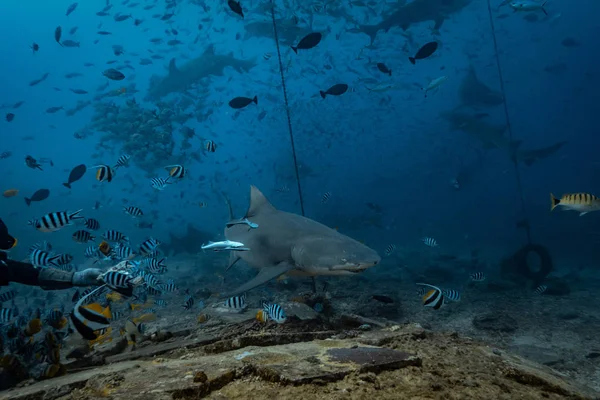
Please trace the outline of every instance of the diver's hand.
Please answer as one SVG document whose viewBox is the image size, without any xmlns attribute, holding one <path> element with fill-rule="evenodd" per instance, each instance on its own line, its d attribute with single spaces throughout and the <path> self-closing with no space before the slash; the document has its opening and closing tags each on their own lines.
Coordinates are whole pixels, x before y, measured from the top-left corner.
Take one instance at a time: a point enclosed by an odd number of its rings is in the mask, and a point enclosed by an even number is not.
<svg viewBox="0 0 600 400">
<path fill-rule="evenodd" d="M 84 270 L 73 273 L 72 282 L 73 286 L 95 286 L 101 284 L 102 282 L 98 280 L 99 276 L 103 274 L 102 270 L 95 268 L 89 268 Z"/>
</svg>

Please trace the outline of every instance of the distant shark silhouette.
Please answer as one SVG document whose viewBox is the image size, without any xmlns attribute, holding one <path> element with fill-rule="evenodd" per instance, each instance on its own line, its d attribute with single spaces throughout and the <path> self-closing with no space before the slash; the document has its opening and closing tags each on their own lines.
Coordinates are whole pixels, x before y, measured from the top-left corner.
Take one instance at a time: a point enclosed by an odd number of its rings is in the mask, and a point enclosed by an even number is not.
<svg viewBox="0 0 600 400">
<path fill-rule="evenodd" d="M 476 106 L 496 106 L 502 104 L 504 100 L 502 94 L 491 89 L 478 79 L 474 67 L 471 65 L 467 74 L 461 83 L 459 90 L 460 99 L 463 105 L 475 107 Z"/>
<path fill-rule="evenodd" d="M 292 24 L 288 21 L 280 19 L 276 21 L 278 34 L 278 38 L 281 43 L 288 46 L 294 45 L 306 35 L 313 31 L 307 27 L 302 27 Z M 252 37 L 262 37 L 269 38 L 274 40 L 273 21 L 257 21 L 245 24 L 245 30 L 246 32 L 245 39 L 248 39 Z"/>
<path fill-rule="evenodd" d="M 234 57 L 231 53 L 227 55 L 218 55 L 214 53 L 214 49 L 211 45 L 200 57 L 190 60 L 185 64 L 178 68 L 174 58 L 170 60 L 168 75 L 163 77 L 153 76 L 150 81 L 149 89 L 145 99 L 150 101 L 159 99 L 173 92 L 184 92 L 200 81 L 200 80 L 209 76 L 223 76 L 225 67 L 231 67 L 240 72 L 246 72 L 256 65 L 255 60 L 241 60 Z"/>
<path fill-rule="evenodd" d="M 232 296 L 250 290 L 283 274 L 294 276 L 346 276 L 361 272 L 377 264 L 381 259 L 377 252 L 355 240 L 311 219 L 295 214 L 277 210 L 255 186 L 251 186 L 249 209 L 244 217 L 257 224 L 259 228 L 251 229 L 245 224 L 230 225 L 234 221 L 231 207 L 229 203 L 231 221 L 225 229 L 225 238 L 242 243 L 251 251 L 232 252 L 227 270 L 241 259 L 247 262 L 250 266 L 261 269 L 257 276 L 224 296 Z"/>
<path fill-rule="evenodd" d="M 561 141 L 551 145 L 537 149 L 525 150 L 520 150 L 522 140 L 516 140 L 512 141 L 503 133 L 506 129 L 506 125 L 494 125 L 485 121 L 487 114 L 479 114 L 475 115 L 455 110 L 442 113 L 441 116 L 450 122 L 452 129 L 456 130 L 460 130 L 480 141 L 484 149 L 499 149 L 507 151 L 512 160 L 523 162 L 526 166 L 531 166 L 537 161 L 550 157 L 563 147 L 568 141 Z"/>
<path fill-rule="evenodd" d="M 511 152 L 516 150 L 522 141 L 510 141 L 504 134 L 507 125 L 496 125 L 486 122 L 483 117 L 464 112 L 455 111 L 441 113 L 441 116 L 450 122 L 452 129 L 456 130 L 460 130 L 468 134 L 481 142 L 483 148 L 488 149 L 498 148 L 507 150 Z"/>
<path fill-rule="evenodd" d="M 538 149 L 526 150 L 515 150 L 511 156 L 512 159 L 523 163 L 528 166 L 532 165 L 537 161 L 545 159 L 553 155 L 565 145 L 568 141 L 561 141 L 554 144 L 544 147 Z"/>
<path fill-rule="evenodd" d="M 359 25 L 359 29 L 351 29 L 350 32 L 361 32 L 367 34 L 371 39 L 371 44 L 373 43 L 379 31 L 383 30 L 386 32 L 393 27 L 399 27 L 406 31 L 412 24 L 429 21 L 435 21 L 434 29 L 438 31 L 446 18 L 452 14 L 460 11 L 465 7 L 470 4 L 472 0 L 415 0 L 407 4 L 400 6 L 397 10 L 386 17 L 379 23 L 375 25 Z"/>
</svg>

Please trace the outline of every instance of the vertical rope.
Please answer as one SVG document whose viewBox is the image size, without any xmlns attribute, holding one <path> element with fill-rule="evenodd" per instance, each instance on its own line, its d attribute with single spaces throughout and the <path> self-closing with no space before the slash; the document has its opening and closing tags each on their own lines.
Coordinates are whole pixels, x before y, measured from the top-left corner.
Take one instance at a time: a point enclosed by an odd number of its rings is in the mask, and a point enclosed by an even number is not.
<svg viewBox="0 0 600 400">
<path fill-rule="evenodd" d="M 295 144 L 292 127 L 286 86 L 279 42 L 274 10 L 275 7 L 274 0 L 271 0 L 271 13 L 274 32 L 274 36 L 276 44 L 279 64 L 281 78 L 287 118 L 289 134 L 290 138 L 296 177 L 298 192 L 300 201 L 301 215 L 305 215 L 302 191 L 300 182 L 299 171 L 296 153 Z"/>
<path fill-rule="evenodd" d="M 491 27 L 497 67 L 501 90 L 503 95 L 503 103 L 506 122 L 509 135 L 510 144 L 513 144 L 513 138 L 512 129 L 509 116 L 503 77 L 499 57 L 498 47 L 490 0 L 487 1 L 489 18 Z M 514 164 L 517 184 L 517 188 L 521 206 L 521 211 L 526 220 L 528 221 L 522 186 L 522 181 L 517 157 L 512 157 L 511 153 L 511 158 Z M 531 235 L 529 222 L 524 225 L 528 243 L 531 244 Z"/>
</svg>

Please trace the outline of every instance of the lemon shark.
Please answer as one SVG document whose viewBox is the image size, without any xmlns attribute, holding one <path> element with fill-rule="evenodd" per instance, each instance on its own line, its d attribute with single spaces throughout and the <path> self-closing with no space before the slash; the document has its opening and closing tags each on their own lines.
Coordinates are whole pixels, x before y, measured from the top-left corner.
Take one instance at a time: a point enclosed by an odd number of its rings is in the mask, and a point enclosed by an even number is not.
<svg viewBox="0 0 600 400">
<path fill-rule="evenodd" d="M 377 252 L 363 244 L 320 223 L 300 215 L 277 210 L 255 186 L 251 186 L 250 195 L 250 204 L 246 215 L 241 219 L 235 220 L 229 203 L 230 221 L 225 229 L 225 237 L 229 240 L 243 243 L 250 251 L 232 251 L 228 269 L 241 259 L 251 266 L 260 269 L 257 276 L 224 296 L 231 296 L 248 291 L 283 274 L 291 276 L 347 276 L 359 273 L 379 263 L 381 259 Z M 240 223 L 246 218 L 259 226 L 255 229 L 250 229 L 247 224 Z"/>
<path fill-rule="evenodd" d="M 247 72 L 256 65 L 255 60 L 243 60 L 235 58 L 232 53 L 221 55 L 215 54 L 213 45 L 210 45 L 201 56 L 191 60 L 179 67 L 177 66 L 175 58 L 171 59 L 170 61 L 167 75 L 162 77 L 155 75 L 151 77 L 148 92 L 145 99 L 148 101 L 155 101 L 173 92 L 184 92 L 190 89 L 204 78 L 211 76 L 223 76 L 225 68 L 230 67 L 234 68 L 237 72 Z"/>
<path fill-rule="evenodd" d="M 403 4 L 393 12 L 387 16 L 379 23 L 375 25 L 361 25 L 356 29 L 351 29 L 350 32 L 361 32 L 368 35 L 373 43 L 379 31 L 384 30 L 385 32 L 394 27 L 399 27 L 406 31 L 412 24 L 421 22 L 434 21 L 434 30 L 438 31 L 446 18 L 452 14 L 458 12 L 471 3 L 471 0 L 415 0 L 411 2 Z"/>
</svg>

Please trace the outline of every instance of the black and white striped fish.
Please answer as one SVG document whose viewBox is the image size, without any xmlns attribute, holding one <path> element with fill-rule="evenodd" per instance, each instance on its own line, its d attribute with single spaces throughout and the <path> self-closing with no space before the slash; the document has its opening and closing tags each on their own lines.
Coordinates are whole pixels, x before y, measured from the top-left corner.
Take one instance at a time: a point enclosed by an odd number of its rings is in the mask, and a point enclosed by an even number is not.
<svg viewBox="0 0 600 400">
<path fill-rule="evenodd" d="M 452 289 L 446 289 L 442 290 L 442 292 L 443 296 L 444 294 L 445 299 L 455 302 L 457 302 L 461 300 L 461 296 L 460 292 Z"/>
<path fill-rule="evenodd" d="M 152 255 L 160 244 L 160 241 L 157 240 L 151 237 L 146 240 L 140 245 L 140 254 L 145 255 L 143 256 L 148 256 Z"/>
<path fill-rule="evenodd" d="M 56 256 L 60 257 L 56 261 L 58 265 L 64 265 L 68 264 L 72 262 L 74 258 L 71 254 L 66 253 L 62 253 Z"/>
<path fill-rule="evenodd" d="M 122 154 L 118 159 L 116 164 L 113 169 L 115 170 L 121 167 L 127 166 L 131 156 L 127 154 Z"/>
<path fill-rule="evenodd" d="M 165 189 L 168 184 L 170 184 L 171 183 L 167 181 L 169 180 L 161 177 L 156 177 L 158 178 L 152 178 L 151 181 L 151 186 L 155 189 L 161 191 Z"/>
<path fill-rule="evenodd" d="M 89 232 L 84 230 L 77 230 L 77 231 L 73 233 L 72 238 L 75 242 L 82 243 L 87 243 L 91 241 L 95 241 L 95 237 Z"/>
<path fill-rule="evenodd" d="M 430 247 L 437 247 L 438 245 L 437 241 L 433 238 L 429 237 L 426 237 L 422 239 L 422 242 L 426 245 Z"/>
<path fill-rule="evenodd" d="M 91 230 L 95 231 L 99 229 L 100 228 L 100 224 L 98 220 L 91 218 L 89 218 L 85 220 L 85 227 Z"/>
<path fill-rule="evenodd" d="M 188 295 L 185 300 L 183 306 L 184 309 L 186 310 L 190 310 L 193 306 L 194 302 L 194 298 L 190 295 Z"/>
<path fill-rule="evenodd" d="M 30 255 L 30 263 L 34 266 L 40 268 L 56 267 L 59 265 L 58 262 L 60 255 L 56 256 L 52 256 L 50 253 L 40 250 L 35 249 Z"/>
<path fill-rule="evenodd" d="M 389 256 L 396 250 L 396 246 L 393 244 L 391 244 L 387 246 L 385 250 L 385 256 Z"/>
<path fill-rule="evenodd" d="M 102 275 L 102 279 L 107 286 L 111 289 L 119 293 L 128 297 L 132 296 L 133 290 L 132 276 L 127 273 L 122 271 L 110 271 Z"/>
<path fill-rule="evenodd" d="M 330 192 L 326 192 L 322 195 L 321 200 L 321 202 L 324 204 L 328 202 L 331 197 L 331 193 Z"/>
<path fill-rule="evenodd" d="M 36 243 L 29 248 L 29 254 L 35 250 L 40 250 L 48 252 L 52 252 L 52 246 L 49 242 L 44 240 L 44 241 Z"/>
<path fill-rule="evenodd" d="M 181 179 L 181 178 L 185 177 L 187 171 L 186 170 L 182 165 L 176 164 L 178 165 L 174 165 L 166 166 L 165 169 L 167 169 L 171 178 Z"/>
<path fill-rule="evenodd" d="M 536 287 L 533 293 L 537 295 L 541 295 L 546 292 L 547 288 L 547 286 L 545 285 L 538 285 L 540 286 Z"/>
<path fill-rule="evenodd" d="M 86 258 L 93 258 L 98 256 L 99 251 L 97 246 L 95 245 L 91 245 L 87 247 L 84 254 Z"/>
<path fill-rule="evenodd" d="M 235 296 L 231 297 L 224 302 L 224 306 L 228 308 L 238 310 L 242 310 L 246 308 L 247 307 L 246 300 L 246 295 L 244 294 L 240 296 Z"/>
<path fill-rule="evenodd" d="M 486 280 L 486 277 L 484 273 L 482 272 L 476 272 L 471 274 L 470 275 L 470 279 L 475 282 L 482 282 Z"/>
<path fill-rule="evenodd" d="M 287 319 L 285 312 L 282 307 L 277 304 L 266 304 L 263 306 L 263 310 L 268 314 L 269 318 L 279 324 L 280 324 L 284 323 Z"/>
<path fill-rule="evenodd" d="M 214 153 L 216 150 L 217 146 L 215 142 L 211 140 L 206 140 L 204 147 L 206 151 Z"/>
<path fill-rule="evenodd" d="M 156 258 L 150 257 L 146 258 L 141 261 L 141 265 L 151 271 L 149 272 L 161 274 L 165 272 L 167 267 L 163 264 L 165 258 L 158 260 Z"/>
<path fill-rule="evenodd" d="M 15 308 L 3 308 L 1 309 L 0 310 L 0 323 L 6 323 L 11 321 L 15 318 L 18 317 L 18 310 Z"/>
<path fill-rule="evenodd" d="M 107 230 L 102 236 L 103 239 L 110 242 L 123 242 L 128 243 L 129 241 L 129 237 L 118 231 L 114 230 Z"/>
<path fill-rule="evenodd" d="M 139 208 L 134 206 L 130 206 L 128 207 L 123 207 L 123 211 L 133 217 L 138 217 L 143 216 L 143 211 Z"/>
<path fill-rule="evenodd" d="M 53 212 L 45 215 L 37 221 L 37 223 L 35 226 L 38 231 L 45 232 L 52 232 L 57 231 L 69 225 L 72 225 L 72 220 L 83 219 L 84 217 L 78 215 L 83 210 L 79 210 L 72 213 L 65 211 L 57 212 Z"/>
<path fill-rule="evenodd" d="M 110 166 L 106 165 L 97 165 L 90 168 L 98 168 L 96 174 L 96 179 L 100 182 L 111 182 L 115 174 L 115 171 Z"/>
<path fill-rule="evenodd" d="M 114 255 L 117 259 L 124 260 L 128 260 L 132 258 L 136 255 L 132 248 L 126 245 L 122 244 L 119 243 L 113 247 Z"/>
<path fill-rule="evenodd" d="M 176 292 L 177 290 L 177 288 L 174 283 L 173 279 L 170 279 L 166 282 L 168 283 L 158 285 L 159 288 L 164 292 Z"/>
<path fill-rule="evenodd" d="M 15 298 L 17 294 L 17 292 L 13 290 L 10 290 L 0 294 L 0 303 L 6 302 L 11 300 Z"/>
<path fill-rule="evenodd" d="M 147 286 L 145 287 L 147 294 L 151 295 L 158 296 L 162 294 L 162 291 L 159 289 L 160 288 Z"/>
<path fill-rule="evenodd" d="M 168 305 L 167 304 L 166 300 L 162 299 L 158 299 L 154 301 L 154 304 L 160 306 L 160 307 L 164 307 Z"/>
<path fill-rule="evenodd" d="M 160 280 L 150 273 L 145 271 L 140 271 L 140 275 L 143 279 L 144 283 L 149 287 L 153 288 L 157 288 L 160 283 Z"/>
<path fill-rule="evenodd" d="M 434 308 L 432 309 L 437 310 L 444 305 L 445 298 L 443 294 L 442 290 L 435 286 L 423 283 L 417 283 L 417 285 L 426 286 L 432 289 L 428 291 L 423 295 L 422 301 L 424 306 Z"/>
<path fill-rule="evenodd" d="M 39 219 L 35 218 L 28 220 L 27 224 L 30 226 L 33 226 L 31 227 L 36 228 L 39 222 Z"/>
<path fill-rule="evenodd" d="M 118 320 L 124 316 L 124 313 L 120 311 L 111 311 L 111 316 L 110 320 L 113 321 L 114 321 Z"/>
</svg>

